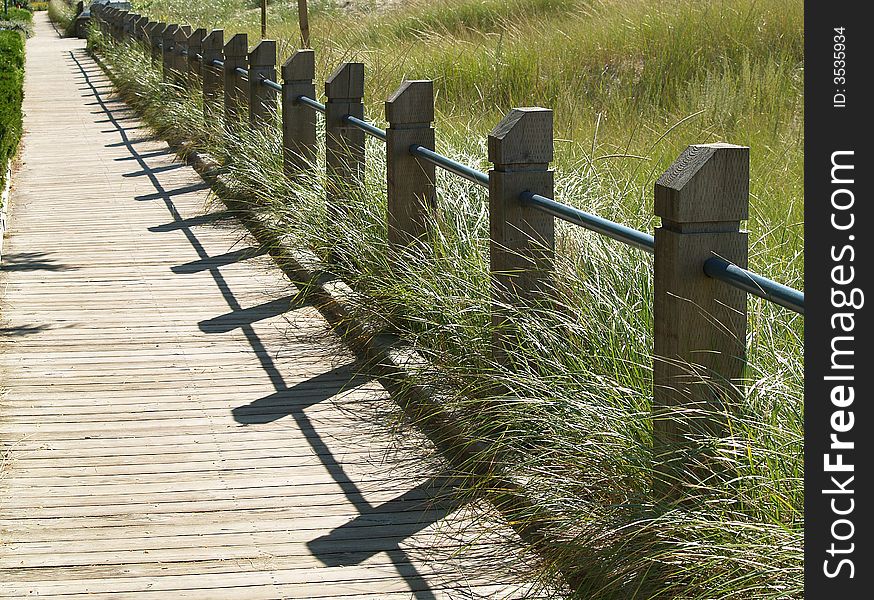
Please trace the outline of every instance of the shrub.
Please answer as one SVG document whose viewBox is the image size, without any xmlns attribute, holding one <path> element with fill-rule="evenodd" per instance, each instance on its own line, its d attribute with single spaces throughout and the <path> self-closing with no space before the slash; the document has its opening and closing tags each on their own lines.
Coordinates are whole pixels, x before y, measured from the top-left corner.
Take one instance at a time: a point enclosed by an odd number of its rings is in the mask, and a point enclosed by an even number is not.
<svg viewBox="0 0 874 600">
<path fill-rule="evenodd" d="M 5 186 L 6 165 L 16 151 L 22 132 L 22 121 L 21 106 L 23 97 L 24 55 L 23 35 L 16 31 L 0 31 L 0 187 Z"/>
<path fill-rule="evenodd" d="M 12 21 L 21 21 L 29 23 L 32 22 L 33 16 L 31 11 L 25 8 L 18 8 L 11 6 L 8 9 L 8 16 L 5 16 L 5 19 Z"/>
</svg>

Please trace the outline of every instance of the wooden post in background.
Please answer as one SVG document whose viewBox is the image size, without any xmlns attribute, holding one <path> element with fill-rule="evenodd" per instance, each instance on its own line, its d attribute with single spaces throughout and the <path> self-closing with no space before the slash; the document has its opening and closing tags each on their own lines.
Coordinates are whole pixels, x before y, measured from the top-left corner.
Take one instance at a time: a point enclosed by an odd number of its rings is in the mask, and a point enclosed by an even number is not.
<svg viewBox="0 0 874 600">
<path fill-rule="evenodd" d="M 139 18 L 139 15 L 134 13 L 127 13 L 124 18 L 124 31 L 123 40 L 126 44 L 134 40 L 135 34 L 135 24 Z"/>
<path fill-rule="evenodd" d="M 551 277 L 554 266 L 554 217 L 522 204 L 519 196 L 526 191 L 553 198 L 554 174 L 548 165 L 553 159 L 553 110 L 535 107 L 513 109 L 488 135 L 488 158 L 494 164 L 489 174 L 490 266 L 493 307 L 493 349 L 496 360 L 507 360 L 506 348 L 513 346 L 506 320 L 507 307 L 521 305 L 535 305 L 546 298 L 551 286 Z"/>
<path fill-rule="evenodd" d="M 110 34 L 114 41 L 119 42 L 118 21 L 118 9 L 111 6 L 108 13 L 109 17 L 108 19 L 110 27 Z"/>
<path fill-rule="evenodd" d="M 248 89 L 243 87 L 242 76 L 235 72 L 236 68 L 247 68 L 248 49 L 247 34 L 235 34 L 226 44 L 224 48 L 224 91 L 225 113 L 225 125 L 229 127 L 233 123 L 242 119 L 244 115 L 245 105 L 248 94 Z"/>
<path fill-rule="evenodd" d="M 310 108 L 299 104 L 295 101 L 300 95 L 315 99 L 315 59 L 313 50 L 305 49 L 296 51 L 282 66 L 282 120 L 284 171 L 287 177 L 306 170 L 315 162 L 317 150 L 316 135 L 316 112 Z"/>
<path fill-rule="evenodd" d="M 202 67 L 201 65 L 202 61 L 199 57 L 203 52 L 203 42 L 207 31 L 203 28 L 198 28 L 192 32 L 188 38 L 187 45 L 188 49 L 187 64 L 187 80 L 189 84 L 194 85 L 200 76 Z"/>
<path fill-rule="evenodd" d="M 163 81 L 167 82 L 172 80 L 172 74 L 175 63 L 175 40 L 176 34 L 179 28 L 178 24 L 169 24 L 164 29 L 161 37 L 162 49 Z"/>
<path fill-rule="evenodd" d="M 143 16 L 139 16 L 134 25 L 134 36 L 139 43 L 145 47 L 147 39 L 145 28 L 149 22 L 148 18 Z"/>
<path fill-rule="evenodd" d="M 250 125 L 255 126 L 274 122 L 276 118 L 277 92 L 261 83 L 265 78 L 276 82 L 276 42 L 272 40 L 261 40 L 248 55 L 249 73 L 249 84 L 248 93 Z"/>
<path fill-rule="evenodd" d="M 213 116 L 218 114 L 217 108 L 222 97 L 222 89 L 224 76 L 222 69 L 213 65 L 211 61 L 224 59 L 223 49 L 224 45 L 223 30 L 219 29 L 212 31 L 204 38 L 202 48 L 203 59 L 201 65 L 201 74 L 202 82 L 204 115 L 208 123 Z"/>
<path fill-rule="evenodd" d="M 113 13 L 114 8 L 110 7 L 106 7 L 103 11 L 103 20 L 105 24 L 105 30 L 106 34 L 114 40 L 115 38 L 115 34 L 112 21 Z"/>
<path fill-rule="evenodd" d="M 748 246 L 747 234 L 740 231 L 740 221 L 748 218 L 749 190 L 749 148 L 723 144 L 691 145 L 659 179 L 655 186 L 655 214 L 662 218 L 662 226 L 655 230 L 654 303 L 653 428 L 654 493 L 657 500 L 676 501 L 688 496 L 685 485 L 711 473 L 716 464 L 699 451 L 700 437 L 725 434 L 726 420 L 721 416 L 739 402 L 744 374 L 747 312 L 746 293 L 706 276 L 702 269 L 705 260 L 716 255 L 743 268 L 747 268 Z"/>
<path fill-rule="evenodd" d="M 391 246 L 402 246 L 426 235 L 427 215 L 432 213 L 436 205 L 435 166 L 431 163 L 419 160 L 408 151 L 413 144 L 434 150 L 435 134 L 432 124 L 434 119 L 434 101 L 433 82 L 429 80 L 415 81 L 405 81 L 400 87 L 385 103 L 385 115 L 389 125 L 386 132 L 387 141 L 386 168 L 388 216 L 388 239 Z"/>
<path fill-rule="evenodd" d="M 299 25 L 301 36 L 301 44 L 303 48 L 308 49 L 310 48 L 310 38 L 308 16 L 308 11 L 307 0 L 298 0 Z"/>
<path fill-rule="evenodd" d="M 325 186 L 328 214 L 337 217 L 345 213 L 349 193 L 358 186 L 364 174 L 364 132 L 356 127 L 352 127 L 343 120 L 346 115 L 364 119 L 364 65 L 360 63 L 342 63 L 325 82 L 325 95 L 328 99 L 325 103 L 325 163 L 327 174 L 327 180 Z"/>
<path fill-rule="evenodd" d="M 267 0 L 260 0 L 261 18 L 261 28 L 260 37 L 263 41 L 267 36 Z"/>
<path fill-rule="evenodd" d="M 186 81 L 187 68 L 188 38 L 191 32 L 191 27 L 188 25 L 181 25 L 176 32 L 174 39 L 173 70 L 173 81 L 180 85 L 185 85 Z"/>
<path fill-rule="evenodd" d="M 147 56 L 150 57 L 153 63 L 157 61 L 159 57 L 159 52 L 158 45 L 160 41 L 160 36 L 163 30 L 159 30 L 160 23 L 151 21 L 145 26 L 144 30 L 146 35 L 145 44 L 145 51 Z"/>
<path fill-rule="evenodd" d="M 161 63 L 162 59 L 162 51 L 161 47 L 165 29 L 166 29 L 167 25 L 161 22 L 156 22 L 152 30 L 151 41 L 152 53 L 152 57 L 155 63 Z"/>
</svg>

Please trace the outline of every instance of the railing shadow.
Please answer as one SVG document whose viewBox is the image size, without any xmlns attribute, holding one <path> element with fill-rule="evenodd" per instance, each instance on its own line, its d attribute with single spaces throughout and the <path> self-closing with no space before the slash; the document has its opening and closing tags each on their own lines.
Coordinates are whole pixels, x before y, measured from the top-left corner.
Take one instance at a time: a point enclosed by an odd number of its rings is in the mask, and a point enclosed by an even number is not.
<svg viewBox="0 0 874 600">
<path fill-rule="evenodd" d="M 155 233 L 162 233 L 187 229 L 193 227 L 232 221 L 234 217 L 232 211 L 219 211 L 175 221 L 173 221 L 163 224 L 149 227 L 148 231 Z M 142 159 L 150 156 L 142 155 Z"/>
<path fill-rule="evenodd" d="M 231 215 L 225 211 L 187 219 L 182 218 L 172 201 L 175 195 L 210 189 L 206 183 L 170 190 L 165 189 L 153 169 L 145 161 L 147 157 L 170 153 L 162 151 L 139 154 L 136 144 L 154 140 L 154 135 L 132 140 L 116 118 L 114 110 L 127 110 L 123 104 L 117 109 L 110 108 L 102 95 L 107 93 L 93 85 L 91 76 L 72 50 L 69 57 L 91 88 L 91 95 L 102 109 L 100 114 L 115 126 L 122 140 L 105 146 L 124 148 L 132 155 L 118 160 L 135 160 L 141 170 L 136 174 L 149 179 L 156 192 L 135 197 L 137 201 L 155 200 L 163 202 L 172 218 L 170 222 L 148 228 L 153 233 L 183 232 L 199 259 L 174 268 L 174 274 L 183 275 L 198 272 L 209 272 L 231 312 L 199 323 L 202 331 L 221 335 L 232 330 L 241 331 L 274 387 L 274 393 L 234 409 L 231 414 L 240 425 L 263 424 L 290 417 L 303 435 L 311 450 L 359 515 L 344 525 L 308 543 L 312 552 L 327 566 L 358 564 L 377 553 L 384 552 L 409 587 L 411 599 L 432 600 L 436 598 L 428 583 L 412 563 L 406 551 L 400 547 L 402 541 L 441 519 L 458 507 L 436 499 L 434 495 L 437 489 L 445 490 L 446 486 L 437 486 L 438 479 L 432 479 L 381 505 L 372 505 L 332 452 L 304 409 L 334 397 L 343 391 L 363 384 L 373 379 L 363 375 L 357 362 L 344 365 L 290 387 L 252 325 L 258 321 L 278 315 L 302 305 L 299 297 L 287 297 L 244 309 L 235 297 L 219 268 L 250 257 L 249 252 L 264 253 L 261 249 L 248 248 L 217 256 L 210 256 L 191 228 L 226 219 Z M 385 535 L 375 539 L 371 529 L 360 524 L 382 521 Z"/>
<path fill-rule="evenodd" d="M 303 307 L 305 303 L 301 294 L 289 296 L 269 301 L 262 304 L 246 308 L 239 308 L 230 312 L 198 323 L 199 329 L 205 333 L 226 333 L 235 329 L 241 329 L 251 325 L 256 322 L 272 318 L 287 313 L 292 310 Z M 209 267 L 209 271 L 217 267 Z"/>
<path fill-rule="evenodd" d="M 61 264 L 51 258 L 49 253 L 43 252 L 22 252 L 20 253 L 8 253 L 3 255 L 3 261 L 0 265 L 0 271 L 18 272 L 27 271 L 66 271 L 79 269 L 78 267 Z"/>
<path fill-rule="evenodd" d="M 0 327 L 0 338 L 9 337 L 20 337 L 38 334 L 53 329 L 53 326 L 49 324 L 42 324 L 40 325 L 25 325 L 14 327 Z"/>
<path fill-rule="evenodd" d="M 264 255 L 268 251 L 264 248 L 249 247 L 235 250 L 219 255 L 212 256 L 207 259 L 200 259 L 172 267 L 171 272 L 178 274 L 193 274 L 214 268 L 231 265 L 237 262 Z"/>
<path fill-rule="evenodd" d="M 445 477 L 435 477 L 427 480 L 397 497 L 377 506 L 367 508 L 357 517 L 327 534 L 307 543 L 308 548 L 328 566 L 347 566 L 360 564 L 389 546 L 399 547 L 402 542 L 441 520 L 462 506 L 454 492 L 455 482 Z M 362 539 L 362 527 L 367 527 L 366 541 Z"/>
</svg>

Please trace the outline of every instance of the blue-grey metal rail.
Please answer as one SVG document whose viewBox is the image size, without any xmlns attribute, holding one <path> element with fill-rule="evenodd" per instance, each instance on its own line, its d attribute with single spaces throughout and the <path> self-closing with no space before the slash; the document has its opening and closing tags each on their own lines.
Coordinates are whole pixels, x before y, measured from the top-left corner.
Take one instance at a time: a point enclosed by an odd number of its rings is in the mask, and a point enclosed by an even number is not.
<svg viewBox="0 0 874 600">
<path fill-rule="evenodd" d="M 756 274 L 730 263 L 719 257 L 710 257 L 704 264 L 704 271 L 707 276 L 722 281 L 731 286 L 789 309 L 804 316 L 804 293 Z"/>
<path fill-rule="evenodd" d="M 295 99 L 297 103 L 299 103 L 309 107 L 323 114 L 325 113 L 325 105 L 315 100 L 304 95 L 300 95 Z"/>
<path fill-rule="evenodd" d="M 267 78 L 262 78 L 260 83 L 265 86 L 276 91 L 281 92 L 282 90 L 282 86 L 276 82 Z"/>
<path fill-rule="evenodd" d="M 520 197 L 522 202 L 550 215 L 580 226 L 650 253 L 654 253 L 654 237 L 648 234 L 575 208 L 537 194 L 525 191 Z"/>
<path fill-rule="evenodd" d="M 361 130 L 375 138 L 386 141 L 386 131 L 351 115 L 346 115 L 343 119 L 343 121 Z"/>
<path fill-rule="evenodd" d="M 489 183 L 489 178 L 487 174 L 457 162 L 420 145 L 412 145 L 410 148 L 410 153 L 446 170 L 476 183 L 484 187 L 488 187 Z"/>
<path fill-rule="evenodd" d="M 244 77 L 248 78 L 248 72 L 247 70 L 240 67 L 234 68 L 234 72 Z"/>
</svg>

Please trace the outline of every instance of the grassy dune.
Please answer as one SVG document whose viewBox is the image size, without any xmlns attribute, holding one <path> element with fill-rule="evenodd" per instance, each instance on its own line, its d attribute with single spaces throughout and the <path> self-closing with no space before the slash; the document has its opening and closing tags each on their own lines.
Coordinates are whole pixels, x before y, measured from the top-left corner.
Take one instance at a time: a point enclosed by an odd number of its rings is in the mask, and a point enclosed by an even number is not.
<svg viewBox="0 0 874 600">
<path fill-rule="evenodd" d="M 749 145 L 752 150 L 752 237 L 769 247 L 765 257 L 754 246 L 752 266 L 801 286 L 802 218 L 802 3 L 798 0 L 743 0 L 698 2 L 691 0 L 411 0 L 375 10 L 376 2 L 354 2 L 350 11 L 329 0 L 310 1 L 312 40 L 318 59 L 317 78 L 322 81 L 342 60 L 359 60 L 366 63 L 368 115 L 378 122 L 383 116 L 382 103 L 404 78 L 434 78 L 438 96 L 437 132 L 445 143 L 476 151 L 470 140 L 482 138 L 514 106 L 540 105 L 555 109 L 558 171 L 588 167 L 597 173 L 594 192 L 622 196 L 613 216 L 639 224 L 651 213 L 651 183 L 688 144 L 721 141 Z M 222 1 L 205 3 L 174 0 L 134 1 L 134 7 L 160 20 L 248 33 L 253 44 L 260 37 L 258 3 Z M 271 2 L 269 36 L 278 40 L 282 59 L 299 44 L 295 1 Z"/>
<path fill-rule="evenodd" d="M 748 378 L 744 403 L 720 417 L 730 422 L 730 434 L 698 440 L 725 468 L 699 484 L 696 498 L 678 507 L 651 503 L 651 429 L 652 265 L 649 257 L 569 226 L 558 226 L 559 262 L 555 277 L 556 308 L 512 314 L 516 345 L 512 365 L 494 364 L 489 352 L 488 221 L 483 190 L 441 174 L 433 237 L 389 263 L 385 239 L 384 149 L 375 141 L 368 142 L 368 172 L 344 222 L 326 228 L 322 168 L 289 182 L 281 174 L 279 135 L 275 129 L 227 131 L 204 119 L 200 95 L 166 84 L 136 49 L 102 46 L 122 91 L 160 133 L 215 155 L 236 191 L 298 242 L 333 260 L 331 269 L 358 290 L 357 315 L 402 338 L 429 359 L 429 367 L 418 374 L 471 437 L 490 441 L 497 472 L 524 483 L 527 495 L 549 516 L 517 515 L 522 524 L 540 527 L 550 541 L 538 550 L 545 560 L 534 576 L 551 583 L 559 572 L 576 583 L 578 597 L 598 599 L 655 598 L 800 598 L 802 593 L 802 320 L 773 305 L 751 299 Z M 367 62 L 369 117 L 379 121 L 382 100 L 405 78 L 434 78 L 438 92 L 438 148 L 462 162 L 484 165 L 484 136 L 511 106 L 539 104 L 555 108 L 557 131 L 557 195 L 560 200 L 646 230 L 652 229 L 652 183 L 688 143 L 723 140 L 752 146 L 751 261 L 756 270 L 797 288 L 802 285 L 801 176 L 801 3 L 777 0 L 708 2 L 674 1 L 441 0 L 342 10 L 327 2 L 311 2 L 312 33 L 322 79 L 343 59 Z M 235 3 L 155 0 L 134 6 L 155 19 L 257 34 L 258 12 Z M 271 34 L 289 54 L 297 40 L 294 2 L 271 3 Z M 467 491 L 473 496 L 493 493 L 488 478 Z"/>
</svg>

